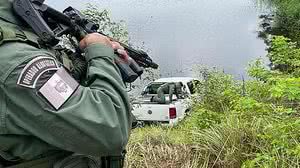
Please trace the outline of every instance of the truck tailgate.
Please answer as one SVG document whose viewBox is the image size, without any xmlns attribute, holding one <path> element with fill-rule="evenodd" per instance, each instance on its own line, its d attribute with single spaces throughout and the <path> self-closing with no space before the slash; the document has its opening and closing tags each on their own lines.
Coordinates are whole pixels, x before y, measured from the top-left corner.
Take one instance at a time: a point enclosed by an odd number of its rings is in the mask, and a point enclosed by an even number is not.
<svg viewBox="0 0 300 168">
<path fill-rule="evenodd" d="M 137 120 L 150 121 L 169 121 L 169 109 L 170 105 L 168 104 L 139 104 L 134 107 L 133 113 Z"/>
</svg>

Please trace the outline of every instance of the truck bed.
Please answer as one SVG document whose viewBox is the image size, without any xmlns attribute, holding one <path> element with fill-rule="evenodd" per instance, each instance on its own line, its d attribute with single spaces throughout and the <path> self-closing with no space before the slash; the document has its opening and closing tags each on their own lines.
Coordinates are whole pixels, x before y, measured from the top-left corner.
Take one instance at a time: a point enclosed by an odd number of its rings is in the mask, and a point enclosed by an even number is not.
<svg viewBox="0 0 300 168">
<path fill-rule="evenodd" d="M 173 103 L 160 104 L 156 102 L 152 102 L 151 103 L 150 98 L 144 98 L 138 102 L 135 102 L 134 105 L 133 115 L 135 116 L 138 121 L 142 121 L 161 122 L 165 122 L 172 123 L 176 122 L 181 119 L 184 118 L 184 112 L 182 112 L 182 100 L 178 100 L 171 102 Z M 170 114 L 169 112 L 170 108 L 175 108 L 176 110 L 176 117 L 174 118 L 170 118 Z"/>
</svg>

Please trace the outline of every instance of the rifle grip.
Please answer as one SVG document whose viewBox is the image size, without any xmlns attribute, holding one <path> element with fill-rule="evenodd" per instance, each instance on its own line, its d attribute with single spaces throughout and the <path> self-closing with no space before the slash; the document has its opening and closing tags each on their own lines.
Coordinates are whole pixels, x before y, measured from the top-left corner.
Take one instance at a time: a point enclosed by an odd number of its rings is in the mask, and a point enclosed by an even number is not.
<svg viewBox="0 0 300 168">
<path fill-rule="evenodd" d="M 115 61 L 121 72 L 122 77 L 124 82 L 131 83 L 133 82 L 139 77 L 138 74 L 133 71 L 130 67 L 130 65 L 122 60 L 122 58 L 117 57 Z"/>
<path fill-rule="evenodd" d="M 142 68 L 135 62 L 136 61 L 131 58 L 131 57 L 127 58 L 129 59 L 129 65 L 130 63 L 129 67 L 139 76 L 141 76 L 142 75 L 144 71 L 143 68 Z"/>
</svg>

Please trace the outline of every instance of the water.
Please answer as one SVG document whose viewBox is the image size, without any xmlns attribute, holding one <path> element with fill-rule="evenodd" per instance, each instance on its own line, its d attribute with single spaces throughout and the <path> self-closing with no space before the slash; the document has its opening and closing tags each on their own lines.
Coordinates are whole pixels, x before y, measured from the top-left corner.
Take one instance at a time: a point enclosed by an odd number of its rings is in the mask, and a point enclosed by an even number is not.
<svg viewBox="0 0 300 168">
<path fill-rule="evenodd" d="M 191 70 L 194 64 L 199 64 L 206 65 L 211 67 L 216 66 L 228 73 L 235 75 L 238 78 L 246 74 L 245 69 L 250 61 L 265 55 L 265 46 L 262 40 L 258 39 L 256 32 L 257 28 L 259 11 L 255 6 L 254 0 L 153 0 L 87 0 L 83 2 L 82 0 L 47 0 L 46 3 L 60 10 L 65 8 L 70 5 L 83 10 L 85 3 L 97 4 L 101 8 L 109 9 L 112 15 L 113 19 L 118 20 L 122 19 L 126 21 L 130 38 L 130 42 L 136 45 L 140 45 L 145 44 L 145 48 L 149 50 L 150 56 L 159 63 L 162 76 L 192 76 Z"/>
</svg>

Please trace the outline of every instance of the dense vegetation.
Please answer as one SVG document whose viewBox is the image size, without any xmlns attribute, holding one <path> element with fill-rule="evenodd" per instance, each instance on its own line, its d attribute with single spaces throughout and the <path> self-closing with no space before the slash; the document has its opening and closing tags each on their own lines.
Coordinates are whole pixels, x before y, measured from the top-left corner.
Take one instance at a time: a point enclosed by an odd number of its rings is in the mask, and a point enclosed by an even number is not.
<svg viewBox="0 0 300 168">
<path fill-rule="evenodd" d="M 296 0 L 262 0 L 269 2 L 274 11 L 269 15 L 262 16 L 265 22 L 261 25 L 264 29 L 264 36 L 269 45 L 267 56 L 271 62 L 270 67 L 266 67 L 264 62 L 256 60 L 249 64 L 248 72 L 252 79 L 244 82 L 236 80 L 231 76 L 215 69 L 207 70 L 206 68 L 198 69 L 199 75 L 205 79 L 196 86 L 196 94 L 193 98 L 192 107 L 192 113 L 179 125 L 173 128 L 158 126 L 151 126 L 134 130 L 129 143 L 126 164 L 128 168 L 235 168 L 241 167 L 246 168 L 262 167 L 267 168 L 284 168 L 289 167 L 293 168 L 300 167 L 300 121 L 299 117 L 300 105 L 300 48 L 300 31 L 299 27 L 300 21 L 300 3 Z M 100 12 L 95 8 L 90 7 L 84 12 L 103 26 L 110 35 L 123 41 L 127 42 L 127 33 L 121 23 L 112 22 L 109 18 L 107 11 Z"/>
<path fill-rule="evenodd" d="M 230 75 L 214 69 L 199 69 L 199 76 L 206 76 L 196 89 L 197 93 L 193 98 L 193 110 L 191 116 L 187 117 L 181 124 L 174 128 L 154 126 L 134 130 L 128 148 L 127 167 L 133 168 L 140 167 L 157 168 L 171 167 L 194 168 L 205 167 L 224 168 L 252 168 L 256 167 L 273 168 L 300 167 L 300 106 L 299 102 L 300 98 L 300 47 L 300 3 L 296 0 L 268 0 L 273 10 L 271 15 L 261 17 L 267 20 L 272 17 L 269 25 L 264 24 L 266 41 L 268 45 L 268 57 L 271 64 L 267 68 L 260 58 L 249 64 L 248 74 L 253 78 L 245 82 L 236 80 Z"/>
<path fill-rule="evenodd" d="M 159 127 L 150 127 L 134 130 L 129 146 L 128 167 L 214 167 L 224 167 L 228 168 L 241 167 L 249 168 L 256 167 L 276 167 L 280 168 L 285 167 L 299 167 L 300 163 L 300 122 L 299 115 L 300 83 L 299 73 L 300 68 L 297 64 L 300 60 L 300 50 L 295 47 L 296 45 L 286 38 L 279 36 L 272 39 L 268 56 L 275 67 L 283 67 L 272 70 L 265 68 L 259 59 L 250 64 L 248 71 L 254 80 L 249 80 L 244 83 L 240 81 L 234 80 L 232 76 L 216 70 L 199 70 L 200 74 L 206 73 L 205 80 L 200 83 L 196 88 L 197 94 L 193 99 L 193 111 L 191 116 L 187 117 L 185 121 L 175 128 Z"/>
</svg>

